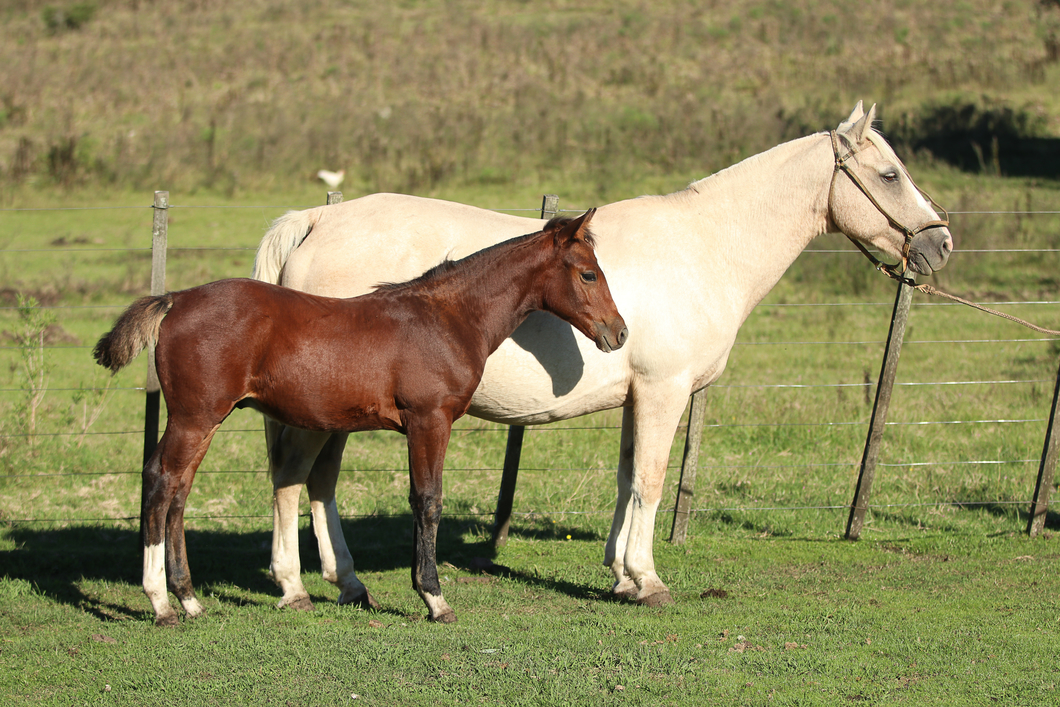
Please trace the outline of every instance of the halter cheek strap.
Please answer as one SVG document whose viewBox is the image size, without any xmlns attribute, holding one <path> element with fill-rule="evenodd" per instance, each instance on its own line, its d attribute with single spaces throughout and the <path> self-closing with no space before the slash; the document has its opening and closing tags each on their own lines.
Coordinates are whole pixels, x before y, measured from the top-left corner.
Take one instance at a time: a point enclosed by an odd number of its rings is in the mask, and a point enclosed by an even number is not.
<svg viewBox="0 0 1060 707">
<path fill-rule="evenodd" d="M 912 240 L 919 233 L 930 228 L 949 227 L 948 212 L 910 179 L 913 185 L 935 208 L 944 214 L 944 218 L 927 222 L 914 229 L 906 227 L 891 216 L 871 193 L 847 163 L 861 149 L 857 146 L 844 155 L 840 156 L 838 135 L 834 130 L 830 134 L 835 160 L 835 165 L 829 195 L 829 208 L 836 180 L 840 172 L 845 173 L 859 189 L 888 221 L 891 225 L 905 234 L 905 241 L 902 252 L 901 271 L 897 270 L 897 265 L 887 265 L 876 258 L 859 241 L 847 236 L 879 271 L 896 280 L 926 294 L 944 297 L 1017 323 L 1044 334 L 1060 336 L 1060 331 L 1048 329 L 1031 323 L 1014 316 L 974 303 L 960 297 L 943 292 L 925 283 L 921 284 L 903 276 L 908 269 L 908 255 Z"/>
<path fill-rule="evenodd" d="M 893 279 L 902 280 L 908 268 L 908 257 L 913 237 L 927 229 L 949 226 L 948 212 L 923 190 L 919 188 L 907 173 L 906 174 L 914 188 L 938 211 L 943 212 L 944 218 L 925 222 L 914 229 L 906 226 L 893 217 L 880 203 L 850 166 L 849 162 L 860 150 L 860 146 L 855 146 L 845 154 L 841 154 L 837 132 L 833 130 L 829 132 L 835 159 L 835 163 L 829 196 L 829 208 L 836 180 L 841 172 L 847 175 L 853 183 L 888 221 L 890 225 L 904 234 L 905 238 L 902 250 L 901 269 L 896 265 L 887 265 L 871 254 L 863 244 L 848 235 L 847 236 L 873 264 L 875 268 Z"/>
</svg>

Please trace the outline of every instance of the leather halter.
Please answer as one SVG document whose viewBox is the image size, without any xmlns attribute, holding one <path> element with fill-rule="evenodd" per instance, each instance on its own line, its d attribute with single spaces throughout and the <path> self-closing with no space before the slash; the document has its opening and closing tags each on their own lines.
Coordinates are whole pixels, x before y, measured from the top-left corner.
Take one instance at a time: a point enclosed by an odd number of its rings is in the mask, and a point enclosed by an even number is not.
<svg viewBox="0 0 1060 707">
<path fill-rule="evenodd" d="M 891 225 L 905 234 L 905 241 L 902 251 L 901 271 L 897 270 L 898 265 L 887 265 L 876 258 L 858 241 L 846 235 L 873 264 L 877 269 L 889 277 L 926 294 L 940 296 L 972 307 L 981 311 L 1001 317 L 1039 332 L 1060 337 L 1060 330 L 1052 330 L 1031 323 L 1016 317 L 941 291 L 925 283 L 919 285 L 913 280 L 904 276 L 908 268 L 908 255 L 912 240 L 919 233 L 930 228 L 949 227 L 948 212 L 915 184 L 906 171 L 906 175 L 921 195 L 930 202 L 932 206 L 943 213 L 944 218 L 926 222 L 918 227 L 912 229 L 902 224 L 892 217 L 875 198 L 847 163 L 861 148 L 855 147 L 845 155 L 840 156 L 838 135 L 834 130 L 829 133 L 836 161 L 830 188 L 828 205 L 830 209 L 836 179 L 840 171 L 844 172 L 885 218 Z"/>
<path fill-rule="evenodd" d="M 892 226 L 904 234 L 905 240 L 902 250 L 901 270 L 897 269 L 898 265 L 889 265 L 882 262 L 869 252 L 863 244 L 848 235 L 847 236 L 872 263 L 877 269 L 893 279 L 902 280 L 908 268 L 908 256 L 913 238 L 924 230 L 941 227 L 948 228 L 949 224 L 948 212 L 931 197 L 914 183 L 906 171 L 906 175 L 915 189 L 938 211 L 943 212 L 943 218 L 926 222 L 915 228 L 911 228 L 902 224 L 888 213 L 851 168 L 848 163 L 862 148 L 856 145 L 847 153 L 841 155 L 837 132 L 833 130 L 829 132 L 835 160 L 835 164 L 829 195 L 829 208 L 831 208 L 832 194 L 839 172 L 845 173 L 855 185 L 887 220 Z"/>
</svg>

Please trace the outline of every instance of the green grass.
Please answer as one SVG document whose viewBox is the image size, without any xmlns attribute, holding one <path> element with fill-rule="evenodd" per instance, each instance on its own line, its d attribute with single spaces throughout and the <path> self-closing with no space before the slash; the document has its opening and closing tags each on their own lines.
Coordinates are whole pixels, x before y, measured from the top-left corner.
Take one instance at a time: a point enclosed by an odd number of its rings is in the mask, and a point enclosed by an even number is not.
<svg viewBox="0 0 1060 707">
<path fill-rule="evenodd" d="M 510 542 L 496 554 L 487 542 L 504 446 L 504 429 L 474 419 L 461 420 L 449 449 L 439 550 L 445 593 L 461 619 L 455 626 L 430 626 L 408 580 L 411 537 L 404 439 L 388 432 L 356 435 L 348 447 L 338 499 L 361 575 L 384 608 L 374 613 L 335 607 L 303 519 L 303 568 L 316 613 L 277 611 L 278 590 L 266 579 L 272 513 L 259 418 L 248 412 L 234 414 L 212 444 L 190 497 L 187 522 L 193 579 L 210 615 L 168 631 L 155 629 L 143 594 L 137 528 L 144 372 L 141 362 L 117 376 L 103 404 L 98 390 L 106 379 L 88 352 L 122 307 L 149 288 L 152 188 L 171 189 L 169 289 L 248 273 L 263 228 L 283 211 L 324 202 L 315 170 L 347 168 L 346 198 L 373 191 L 404 191 L 496 208 L 536 208 L 543 192 L 558 193 L 562 208 L 585 208 L 642 193 L 666 193 L 781 141 L 835 126 L 857 100 L 878 101 L 884 131 L 897 136 L 931 105 L 1010 106 L 1047 135 L 1060 135 L 1056 2 L 891 3 L 883 12 L 832 0 L 618 3 L 297 3 L 60 3 L 18 0 L 0 11 L 0 207 L 0 223 L 0 596 L 0 702 L 18 704 L 791 704 L 1049 704 L 1057 701 L 1057 515 L 1034 541 L 1022 535 L 1060 353 L 1058 343 L 968 309 L 915 299 L 870 512 L 859 544 L 842 541 L 894 291 L 842 238 L 824 238 L 799 259 L 744 327 L 724 377 L 710 392 L 690 541 L 668 545 L 669 514 L 659 513 L 654 555 L 677 605 L 657 611 L 610 601 L 602 554 L 613 505 L 619 414 L 610 412 L 527 432 Z M 971 299 L 1014 302 L 1057 301 L 1060 233 L 1060 193 L 1055 182 L 966 175 L 919 154 L 908 161 L 916 180 L 953 212 L 957 253 L 932 284 Z M 17 293 L 34 295 L 57 319 L 47 333 L 48 391 L 29 437 L 26 382 L 15 346 Z M 1056 305 L 1003 304 L 1008 312 L 1057 329 Z M 663 507 L 675 496 L 682 431 L 671 450 Z M 489 557 L 512 571 L 496 578 L 470 570 L 475 557 Z"/>
<path fill-rule="evenodd" d="M 894 291 L 847 243 L 828 236 L 804 254 L 743 328 L 724 378 L 711 390 L 689 543 L 668 545 L 670 515 L 659 513 L 655 560 L 677 606 L 655 611 L 608 600 L 609 575 L 600 563 L 613 505 L 619 414 L 616 410 L 527 432 L 510 544 L 494 553 L 487 540 L 504 448 L 503 428 L 467 417 L 458 424 L 447 459 L 445 513 L 438 547 L 445 592 L 461 619 L 454 627 L 430 626 L 408 579 L 411 536 L 403 437 L 387 432 L 352 437 L 339 490 L 340 508 L 362 577 L 384 608 L 374 613 L 333 606 L 335 590 L 322 581 L 310 530 L 303 519 L 303 568 L 316 613 L 276 611 L 277 590 L 267 578 L 272 504 L 258 417 L 245 411 L 232 416 L 212 444 L 189 500 L 187 527 L 193 578 L 210 616 L 172 631 L 155 630 L 141 589 L 137 532 L 143 368 L 120 373 L 100 416 L 80 439 L 86 413 L 102 380 L 87 351 L 123 305 L 147 289 L 149 258 L 143 248 L 150 238 L 150 194 L 96 198 L 87 191 L 67 196 L 72 205 L 140 205 L 130 210 L 2 212 L 0 262 L 11 289 L 33 293 L 52 304 L 59 325 L 46 351 L 50 389 L 40 412 L 39 437 L 25 437 L 16 349 L 2 349 L 0 418 L 0 695 L 15 703 L 211 704 L 421 704 L 436 702 L 583 704 L 981 704 L 1055 701 L 1057 692 L 1057 521 L 1051 513 L 1045 535 L 1033 541 L 1022 535 L 1057 367 L 1057 343 L 981 313 L 916 299 L 902 360 L 871 511 L 859 544 L 841 540 L 864 438 L 887 325 Z M 265 223 L 288 207 L 318 204 L 323 194 L 309 193 L 286 200 L 265 194 L 253 202 L 280 206 L 244 209 L 238 200 L 172 195 L 169 273 L 172 288 L 247 271 Z M 958 253 L 938 279 L 947 290 L 996 299 L 1056 299 L 1056 253 Z M 917 178 L 969 212 L 1029 201 L 1053 211 L 1054 185 L 964 176 L 915 164 Z M 1054 247 L 1053 216 L 955 215 L 958 249 Z M 1052 327 L 1055 305 L 1013 305 L 1006 310 Z M 683 433 L 672 448 L 663 507 L 673 502 Z M 480 556 L 512 569 L 506 577 L 483 576 L 471 568 Z M 514 207 L 524 204 L 488 193 L 479 204 Z M 0 330 L 17 326 L 9 308 Z M 966 385 L 913 385 L 962 380 Z M 723 589 L 727 598 L 700 595 Z"/>
<path fill-rule="evenodd" d="M 9 201 L 11 190 L 85 184 L 143 189 L 154 186 L 235 194 L 296 189 L 314 180 L 317 168 L 346 169 L 348 189 L 426 193 L 441 189 L 521 189 L 551 180 L 581 181 L 595 201 L 626 197 L 646 179 L 693 178 L 810 131 L 831 128 L 860 99 L 880 101 L 884 127 L 912 124 L 929 105 L 989 101 L 1033 115 L 1047 134 L 1060 135 L 1056 39 L 1060 14 L 1055 2 L 964 0 L 863 11 L 843 0 L 720 0 L 707 5 L 678 1 L 589 3 L 554 0 L 538 3 L 434 1 L 381 4 L 303 2 L 294 7 L 260 0 L 221 3 L 54 3 L 49 0 L 19 0 L 0 9 L 0 63 L 9 68 L 0 77 L 0 200 Z M 96 7 L 76 29 L 55 31 L 54 11 L 62 5 Z"/>
<path fill-rule="evenodd" d="M 361 575 L 385 608 L 377 613 L 335 607 L 330 588 L 311 576 L 306 583 L 318 606 L 313 614 L 275 610 L 275 592 L 262 572 L 268 537 L 264 530 L 190 532 L 190 550 L 208 617 L 168 631 L 152 627 L 147 601 L 129 578 L 139 571 L 135 529 L 83 528 L 11 531 L 2 552 L 7 575 L 0 582 L 0 692 L 9 703 L 202 704 L 418 704 L 464 701 L 480 704 L 935 704 L 1052 703 L 1060 678 L 1055 658 L 1059 628 L 1052 599 L 1058 589 L 1056 539 L 1032 541 L 1012 532 L 988 536 L 910 529 L 854 544 L 811 532 L 780 539 L 714 519 L 695 521 L 690 542 L 678 548 L 660 542 L 656 557 L 678 603 L 657 611 L 606 599 L 607 574 L 597 563 L 606 523 L 579 520 L 561 527 L 575 537 L 567 541 L 522 523 L 496 561 L 512 569 L 508 577 L 487 577 L 462 568 L 471 557 L 489 553 L 482 526 L 445 524 L 439 546 L 444 590 L 461 617 L 452 627 L 427 624 L 400 557 L 408 547 L 409 518 L 356 520 L 346 527 L 368 541 L 360 556 Z M 713 588 L 726 596 L 700 596 Z"/>
</svg>

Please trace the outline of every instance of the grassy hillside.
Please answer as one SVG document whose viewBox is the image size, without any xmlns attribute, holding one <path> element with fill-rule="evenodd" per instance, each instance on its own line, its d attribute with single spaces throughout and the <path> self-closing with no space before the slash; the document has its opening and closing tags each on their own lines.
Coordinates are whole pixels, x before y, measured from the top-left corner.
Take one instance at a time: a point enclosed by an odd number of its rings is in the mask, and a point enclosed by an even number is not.
<svg viewBox="0 0 1060 707">
<path fill-rule="evenodd" d="M 833 125 L 859 98 L 879 102 L 884 128 L 908 124 L 931 105 L 972 101 L 1012 107 L 1043 134 L 1060 134 L 1060 103 L 1057 99 L 1060 11 L 1056 2 L 1028 0 L 939 2 L 811 0 L 610 2 L 413 1 L 391 3 L 177 0 L 163 4 L 136 0 L 15 0 L 0 15 L 0 185 L 9 202 L 19 185 L 37 188 L 94 183 L 148 190 L 283 191 L 310 181 L 318 168 L 347 169 L 346 192 L 394 190 L 422 193 L 443 188 L 536 185 L 604 201 L 650 187 L 658 177 L 698 178 L 784 140 Z"/>
</svg>

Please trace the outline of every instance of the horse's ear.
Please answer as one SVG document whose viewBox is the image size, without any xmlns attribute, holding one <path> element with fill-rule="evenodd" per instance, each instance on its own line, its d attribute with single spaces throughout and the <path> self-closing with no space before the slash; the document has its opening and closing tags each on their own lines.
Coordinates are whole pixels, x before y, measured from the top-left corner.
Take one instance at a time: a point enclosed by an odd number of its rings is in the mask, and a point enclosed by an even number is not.
<svg viewBox="0 0 1060 707">
<path fill-rule="evenodd" d="M 876 104 L 872 105 L 867 114 L 863 113 L 860 100 L 848 120 L 841 123 L 837 131 L 852 147 L 856 147 L 866 140 L 872 128 L 876 113 Z M 857 119 L 851 120 L 858 113 L 862 114 Z"/>
<path fill-rule="evenodd" d="M 559 241 L 572 240 L 576 240 L 585 241 L 588 234 L 588 225 L 596 211 L 596 208 L 592 208 L 580 216 L 567 222 L 560 230 L 556 237 Z"/>
<path fill-rule="evenodd" d="M 836 132 L 844 132 L 849 129 L 860 119 L 864 116 L 863 104 L 861 100 L 859 100 L 848 118 L 839 124 Z"/>
</svg>

